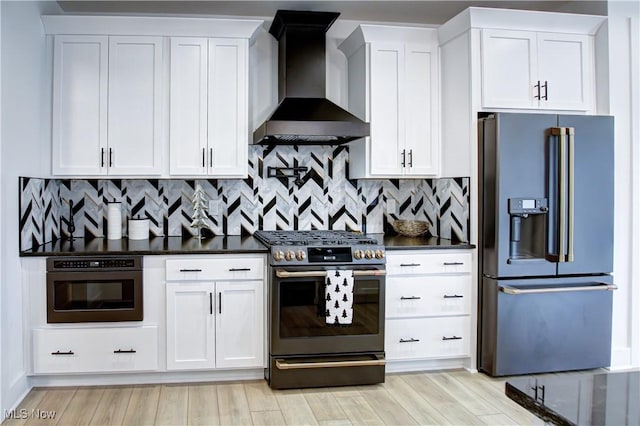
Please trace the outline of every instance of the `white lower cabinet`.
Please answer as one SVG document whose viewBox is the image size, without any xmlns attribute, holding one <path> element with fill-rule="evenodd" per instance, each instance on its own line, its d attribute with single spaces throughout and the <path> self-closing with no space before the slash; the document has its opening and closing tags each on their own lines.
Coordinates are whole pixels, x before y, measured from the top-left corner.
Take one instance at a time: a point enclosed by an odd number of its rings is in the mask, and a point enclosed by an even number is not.
<svg viewBox="0 0 640 426">
<path fill-rule="evenodd" d="M 167 261 L 167 282 L 166 286 L 167 308 L 167 370 L 195 370 L 199 369 L 264 367 L 265 359 L 264 336 L 264 258 L 231 257 L 227 258 L 172 259 Z"/>
<path fill-rule="evenodd" d="M 472 291 L 471 266 L 471 252 L 446 250 L 434 251 L 412 251 L 387 251 L 387 269 L 385 315 L 385 349 L 387 361 L 400 361 L 434 360 L 450 358 L 465 358 L 471 355 L 471 322 L 470 320 Z"/>
<path fill-rule="evenodd" d="M 156 326 L 144 326 L 142 327 L 69 328 L 60 329 L 38 328 L 33 330 L 33 373 L 38 374 L 106 372 L 147 371 L 154 371 L 158 369 L 158 331 Z"/>
</svg>

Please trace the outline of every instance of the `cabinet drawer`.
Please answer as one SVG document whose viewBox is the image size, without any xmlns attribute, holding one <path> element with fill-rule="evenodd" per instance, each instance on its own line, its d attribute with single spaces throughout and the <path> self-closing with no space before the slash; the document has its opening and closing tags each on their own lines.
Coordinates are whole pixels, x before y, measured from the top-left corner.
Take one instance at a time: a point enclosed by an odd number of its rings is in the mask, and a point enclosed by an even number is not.
<svg viewBox="0 0 640 426">
<path fill-rule="evenodd" d="M 414 359 L 460 357 L 470 356 L 470 320 L 468 316 L 462 317 L 429 318 L 409 319 L 390 319 L 385 322 L 385 349 L 387 359 Z"/>
<path fill-rule="evenodd" d="M 157 327 L 152 327 L 79 329 L 35 329 L 33 333 L 33 371 L 37 374 L 99 372 L 140 371 L 152 371 L 158 369 L 158 346 Z"/>
<path fill-rule="evenodd" d="M 244 280 L 249 279 L 262 279 L 264 276 L 264 257 L 241 257 L 225 256 L 217 258 L 206 258 L 172 259 L 166 260 L 166 281 L 191 281 L 240 279 Z"/>
<path fill-rule="evenodd" d="M 463 315 L 470 314 L 471 275 L 426 275 L 428 276 L 404 277 L 391 277 L 387 278 L 385 311 L 387 317 L 407 317 L 453 315 Z"/>
<path fill-rule="evenodd" d="M 430 274 L 453 273 L 471 273 L 471 253 L 452 252 L 450 253 L 443 252 L 433 253 L 409 253 L 405 252 L 399 253 L 393 253 L 387 252 L 387 258 L 386 267 L 388 275 Z"/>
</svg>

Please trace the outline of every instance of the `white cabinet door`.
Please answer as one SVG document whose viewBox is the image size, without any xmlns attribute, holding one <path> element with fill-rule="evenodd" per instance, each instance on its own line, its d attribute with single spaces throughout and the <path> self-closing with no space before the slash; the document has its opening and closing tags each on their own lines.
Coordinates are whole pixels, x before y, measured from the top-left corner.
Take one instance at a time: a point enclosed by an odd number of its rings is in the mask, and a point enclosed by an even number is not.
<svg viewBox="0 0 640 426">
<path fill-rule="evenodd" d="M 438 70 L 437 51 L 418 45 L 405 45 L 405 52 L 404 123 L 405 133 L 405 175 L 435 175 L 439 172 L 438 125 Z"/>
<path fill-rule="evenodd" d="M 142 37 L 110 36 L 109 41 L 109 93 L 108 116 L 108 173 L 119 175 L 154 175 L 161 174 L 162 151 L 161 146 L 161 95 L 162 37 Z"/>
<path fill-rule="evenodd" d="M 247 162 L 249 130 L 248 119 L 248 41 L 244 39 L 219 39 L 172 37 L 171 43 L 170 124 L 170 174 L 175 175 L 209 175 L 219 177 L 246 177 L 248 166 Z"/>
<path fill-rule="evenodd" d="M 403 90 L 404 78 L 404 45 L 400 43 L 372 43 L 370 49 L 370 87 L 371 92 L 370 119 L 371 140 L 370 159 L 370 175 L 377 176 L 401 175 L 403 170 L 401 163 L 404 146 L 404 138 L 405 124 L 403 116 L 403 103 L 401 98 Z"/>
<path fill-rule="evenodd" d="M 216 333 L 216 367 L 221 368 L 252 367 L 264 367 L 264 354 L 263 281 L 216 281 L 217 306 Z"/>
<path fill-rule="evenodd" d="M 56 36 L 54 46 L 53 111 L 52 122 L 52 174 L 57 175 L 98 175 L 104 173 L 104 161 L 101 155 L 107 148 L 107 106 L 108 62 L 108 36 Z"/>
<path fill-rule="evenodd" d="M 214 315 L 214 284 L 210 282 L 181 282 L 179 283 L 167 283 L 167 366 L 168 370 L 215 368 Z"/>
<path fill-rule="evenodd" d="M 207 98 L 208 40 L 204 38 L 175 37 L 171 39 L 170 80 L 170 173 L 176 175 L 197 175 L 205 173 L 207 156 Z"/>
<path fill-rule="evenodd" d="M 536 32 L 496 30 L 483 29 L 482 34 L 481 54 L 482 58 L 482 104 L 484 108 L 538 108 L 537 90 L 534 86 L 538 80 L 537 69 L 537 51 Z"/>
<path fill-rule="evenodd" d="M 209 39 L 208 139 L 209 157 L 209 165 L 208 174 L 223 177 L 246 177 L 248 170 L 248 140 L 249 136 L 248 115 L 248 41 L 244 39 Z"/>
<path fill-rule="evenodd" d="M 593 86 L 591 67 L 591 60 L 589 42 L 589 37 L 585 35 L 557 34 L 553 33 L 538 33 L 537 38 L 538 64 L 538 78 L 545 87 L 542 91 L 543 99 L 540 103 L 541 108 L 563 110 L 588 110 L 591 102 L 591 93 L 589 88 Z"/>
</svg>

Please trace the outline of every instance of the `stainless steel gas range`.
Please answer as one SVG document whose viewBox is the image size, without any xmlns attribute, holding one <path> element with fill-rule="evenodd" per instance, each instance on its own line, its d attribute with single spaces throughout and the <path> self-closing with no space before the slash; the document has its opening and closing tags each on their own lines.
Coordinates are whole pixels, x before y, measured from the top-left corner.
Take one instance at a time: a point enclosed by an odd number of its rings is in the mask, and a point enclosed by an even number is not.
<svg viewBox="0 0 640 426">
<path fill-rule="evenodd" d="M 276 389 L 369 384 L 384 382 L 385 364 L 384 343 L 385 249 L 377 240 L 357 233 L 342 231 L 258 231 L 253 235 L 270 248 L 269 311 L 269 363 L 265 376 L 271 387 Z"/>
</svg>

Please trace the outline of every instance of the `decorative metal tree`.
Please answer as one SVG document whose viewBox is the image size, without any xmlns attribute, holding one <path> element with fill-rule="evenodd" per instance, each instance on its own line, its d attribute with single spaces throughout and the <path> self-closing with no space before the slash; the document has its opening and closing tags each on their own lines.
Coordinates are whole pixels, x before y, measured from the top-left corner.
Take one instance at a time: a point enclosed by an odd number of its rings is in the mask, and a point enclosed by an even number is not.
<svg viewBox="0 0 640 426">
<path fill-rule="evenodd" d="M 196 184 L 194 193 L 192 199 L 193 213 L 191 217 L 192 221 L 190 226 L 196 229 L 196 234 L 193 238 L 202 239 L 201 230 L 203 228 L 209 228 L 209 226 L 206 222 L 207 216 L 207 198 L 205 193 L 200 184 Z"/>
</svg>

